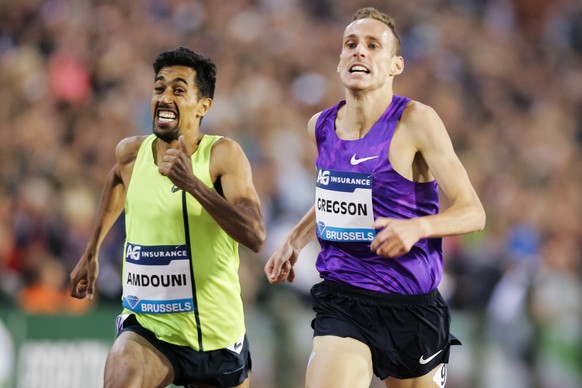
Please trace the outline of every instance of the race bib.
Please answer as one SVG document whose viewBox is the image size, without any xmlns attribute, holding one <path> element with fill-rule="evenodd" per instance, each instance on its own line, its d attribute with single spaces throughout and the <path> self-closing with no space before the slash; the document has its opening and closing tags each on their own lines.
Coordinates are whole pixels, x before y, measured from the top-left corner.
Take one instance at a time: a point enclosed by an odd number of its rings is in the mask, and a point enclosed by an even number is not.
<svg viewBox="0 0 582 388">
<path fill-rule="evenodd" d="M 318 237 L 324 240 L 340 242 L 369 242 L 373 240 L 375 235 L 372 201 L 372 174 L 318 169 L 315 199 L 317 230 Z"/>
<path fill-rule="evenodd" d="M 126 243 L 125 263 L 123 277 L 123 307 L 138 313 L 163 314 L 185 312 L 190 312 L 194 310 L 193 295 L 190 270 L 190 256 L 186 245 L 172 246 L 145 246 Z"/>
</svg>

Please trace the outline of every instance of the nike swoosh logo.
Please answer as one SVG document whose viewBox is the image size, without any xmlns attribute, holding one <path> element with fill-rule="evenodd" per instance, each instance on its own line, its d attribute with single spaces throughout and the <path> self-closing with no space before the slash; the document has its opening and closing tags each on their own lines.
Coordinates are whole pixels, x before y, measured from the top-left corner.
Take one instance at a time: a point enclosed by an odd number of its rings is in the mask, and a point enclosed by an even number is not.
<svg viewBox="0 0 582 388">
<path fill-rule="evenodd" d="M 424 359 L 424 355 L 421 356 L 419 360 L 419 363 L 423 365 L 428 363 L 431 361 L 439 354 L 444 350 L 442 349 L 440 350 L 428 358 L 426 359 Z"/>
<path fill-rule="evenodd" d="M 351 159 L 350 161 L 351 165 L 357 165 L 363 162 L 374 159 L 380 157 L 378 156 L 373 156 L 361 158 L 360 159 L 356 158 L 356 154 L 354 154 Z"/>
</svg>

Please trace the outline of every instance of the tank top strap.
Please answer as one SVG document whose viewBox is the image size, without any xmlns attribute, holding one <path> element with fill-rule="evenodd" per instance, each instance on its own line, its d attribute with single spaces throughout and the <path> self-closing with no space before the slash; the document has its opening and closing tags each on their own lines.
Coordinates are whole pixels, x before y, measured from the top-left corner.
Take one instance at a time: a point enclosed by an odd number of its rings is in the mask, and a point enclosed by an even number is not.
<svg viewBox="0 0 582 388">
<path fill-rule="evenodd" d="M 397 123 L 401 118 L 404 111 L 407 105 L 411 98 L 394 95 L 392 100 L 389 106 L 384 113 L 379 121 L 383 122 L 382 128 L 384 133 L 380 134 L 385 138 L 392 138 Z"/>
</svg>

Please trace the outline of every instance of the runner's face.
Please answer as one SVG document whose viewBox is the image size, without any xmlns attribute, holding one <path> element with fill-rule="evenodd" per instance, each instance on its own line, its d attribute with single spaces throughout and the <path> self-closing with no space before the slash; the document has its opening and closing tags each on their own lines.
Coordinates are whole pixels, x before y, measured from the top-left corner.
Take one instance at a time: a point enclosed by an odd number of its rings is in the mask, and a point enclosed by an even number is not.
<svg viewBox="0 0 582 388">
<path fill-rule="evenodd" d="M 390 76 L 394 75 L 394 65 L 401 57 L 394 55 L 395 36 L 387 25 L 375 19 L 367 18 L 354 21 L 347 27 L 344 33 L 342 50 L 338 67 L 338 71 L 343 84 L 349 89 L 360 90 L 382 86 Z"/>
<path fill-rule="evenodd" d="M 200 118 L 206 113 L 207 105 L 203 103 L 208 98 L 199 98 L 199 92 L 196 82 L 196 73 L 194 69 L 184 66 L 163 67 L 156 76 L 153 91 L 151 103 L 152 107 L 152 118 L 153 132 L 159 138 L 169 143 L 170 142 L 178 139 L 179 135 L 191 127 L 199 125 Z"/>
</svg>

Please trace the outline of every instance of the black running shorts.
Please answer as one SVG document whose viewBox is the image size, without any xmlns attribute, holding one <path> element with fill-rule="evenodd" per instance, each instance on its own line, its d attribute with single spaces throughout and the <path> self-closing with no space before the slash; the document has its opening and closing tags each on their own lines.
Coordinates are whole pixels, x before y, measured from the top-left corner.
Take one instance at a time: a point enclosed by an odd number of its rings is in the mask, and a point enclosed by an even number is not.
<svg viewBox="0 0 582 388">
<path fill-rule="evenodd" d="M 242 348 L 239 353 L 226 348 L 217 350 L 198 352 L 189 347 L 171 344 L 160 340 L 150 331 L 142 327 L 132 313 L 124 320 L 118 323 L 118 335 L 126 331 L 131 331 L 143 337 L 168 358 L 174 369 L 174 384 L 194 387 L 198 384 L 205 384 L 217 387 L 235 387 L 243 383 L 248 376 L 252 366 L 248 340 L 246 334 L 242 343 Z M 238 344 L 234 343 L 235 349 Z"/>
<path fill-rule="evenodd" d="M 435 290 L 428 294 L 414 295 L 387 294 L 375 292 L 335 282 L 325 280 L 311 287 L 311 295 L 316 316 L 312 323 L 315 337 L 328 335 L 353 338 L 367 345 L 371 350 L 374 374 L 382 380 L 391 377 L 403 379 L 423 376 L 440 364 L 448 362 L 451 345 L 461 345 L 460 341 L 450 334 L 450 313 L 448 307 L 439 292 Z"/>
</svg>

